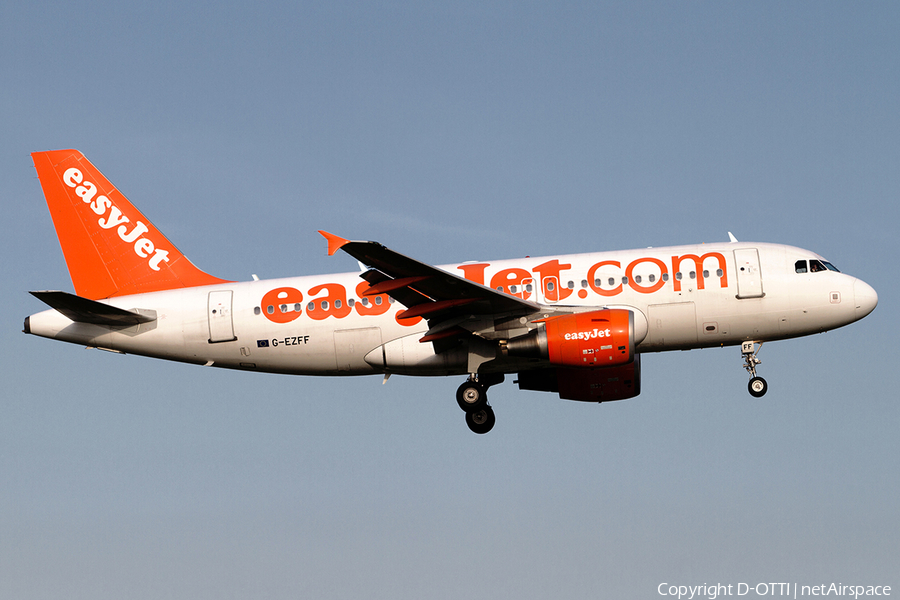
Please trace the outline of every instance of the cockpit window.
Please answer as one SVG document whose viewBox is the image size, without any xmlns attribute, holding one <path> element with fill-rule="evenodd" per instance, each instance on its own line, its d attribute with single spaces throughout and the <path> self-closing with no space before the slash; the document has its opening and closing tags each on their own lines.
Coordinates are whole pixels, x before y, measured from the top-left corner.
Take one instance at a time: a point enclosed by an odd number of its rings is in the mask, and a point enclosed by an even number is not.
<svg viewBox="0 0 900 600">
<path fill-rule="evenodd" d="M 810 260 L 810 272 L 821 272 L 827 270 L 822 261 L 816 260 Z"/>
<path fill-rule="evenodd" d="M 835 272 L 840 272 L 833 264 L 823 260 L 812 259 L 807 262 L 806 260 L 799 260 L 795 262 L 795 273 L 805 273 L 810 272 L 814 273 L 819 272 L 823 272 L 827 270 Z"/>
</svg>

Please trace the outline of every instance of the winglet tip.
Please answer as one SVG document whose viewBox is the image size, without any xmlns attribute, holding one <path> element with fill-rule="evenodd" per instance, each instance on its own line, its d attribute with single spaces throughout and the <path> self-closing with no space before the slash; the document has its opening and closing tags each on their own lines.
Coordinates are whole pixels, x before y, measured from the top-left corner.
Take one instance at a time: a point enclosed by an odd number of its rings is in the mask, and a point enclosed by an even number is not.
<svg viewBox="0 0 900 600">
<path fill-rule="evenodd" d="M 328 255 L 331 256 L 335 254 L 339 249 L 349 242 L 349 240 L 322 230 L 317 231 L 327 240 L 328 246 Z"/>
</svg>

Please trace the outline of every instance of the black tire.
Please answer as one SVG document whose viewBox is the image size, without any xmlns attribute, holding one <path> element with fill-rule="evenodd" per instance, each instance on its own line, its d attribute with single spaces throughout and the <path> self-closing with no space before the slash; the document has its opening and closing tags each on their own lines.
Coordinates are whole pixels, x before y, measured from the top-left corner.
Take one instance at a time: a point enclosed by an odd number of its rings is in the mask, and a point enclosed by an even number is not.
<svg viewBox="0 0 900 600">
<path fill-rule="evenodd" d="M 486 388 L 477 382 L 470 381 L 466 381 L 458 388 L 456 396 L 459 405 L 461 409 L 468 413 L 476 412 L 483 409 L 487 406 L 487 397 Z"/>
<path fill-rule="evenodd" d="M 493 427 L 495 423 L 495 416 L 494 412 L 490 406 L 487 406 L 475 412 L 467 412 L 465 417 L 466 423 L 470 430 L 477 434 L 484 434 L 490 431 Z"/>
<path fill-rule="evenodd" d="M 766 380 L 761 377 L 754 377 L 749 381 L 748 388 L 749 393 L 754 397 L 759 398 L 765 395 L 768 388 Z"/>
</svg>

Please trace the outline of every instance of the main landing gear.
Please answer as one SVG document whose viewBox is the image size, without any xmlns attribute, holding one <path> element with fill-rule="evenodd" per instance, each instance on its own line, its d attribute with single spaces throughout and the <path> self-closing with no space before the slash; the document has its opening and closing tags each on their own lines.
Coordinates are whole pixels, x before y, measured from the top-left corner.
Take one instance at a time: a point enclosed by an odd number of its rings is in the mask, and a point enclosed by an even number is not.
<svg viewBox="0 0 900 600">
<path fill-rule="evenodd" d="M 491 430 L 495 423 L 495 415 L 487 400 L 487 389 L 492 385 L 502 382 L 505 377 L 501 374 L 490 374 L 479 377 L 473 374 L 458 388 L 456 396 L 459 406 L 466 413 L 465 420 L 471 431 L 478 434 L 484 434 Z"/>
<path fill-rule="evenodd" d="M 742 354 L 745 360 L 744 367 L 751 377 L 748 386 L 749 393 L 753 396 L 757 398 L 761 397 L 766 394 L 768 387 L 766 380 L 756 375 L 756 366 L 763 362 L 756 356 L 761 349 L 763 342 L 759 342 L 759 348 L 756 347 L 756 342 L 752 341 L 742 342 Z"/>
</svg>

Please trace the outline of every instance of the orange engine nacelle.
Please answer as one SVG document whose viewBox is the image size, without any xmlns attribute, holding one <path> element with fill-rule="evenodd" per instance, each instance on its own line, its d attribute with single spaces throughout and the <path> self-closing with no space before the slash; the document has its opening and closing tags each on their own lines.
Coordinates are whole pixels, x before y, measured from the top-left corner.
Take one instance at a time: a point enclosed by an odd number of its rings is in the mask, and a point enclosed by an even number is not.
<svg viewBox="0 0 900 600">
<path fill-rule="evenodd" d="M 631 311 L 620 309 L 604 309 L 595 311 L 551 317 L 542 321 L 542 325 L 528 334 L 509 340 L 506 344 L 506 350 L 509 356 L 543 358 L 555 365 L 570 367 L 590 368 L 605 367 L 629 364 L 634 360 L 634 316 Z"/>
</svg>

